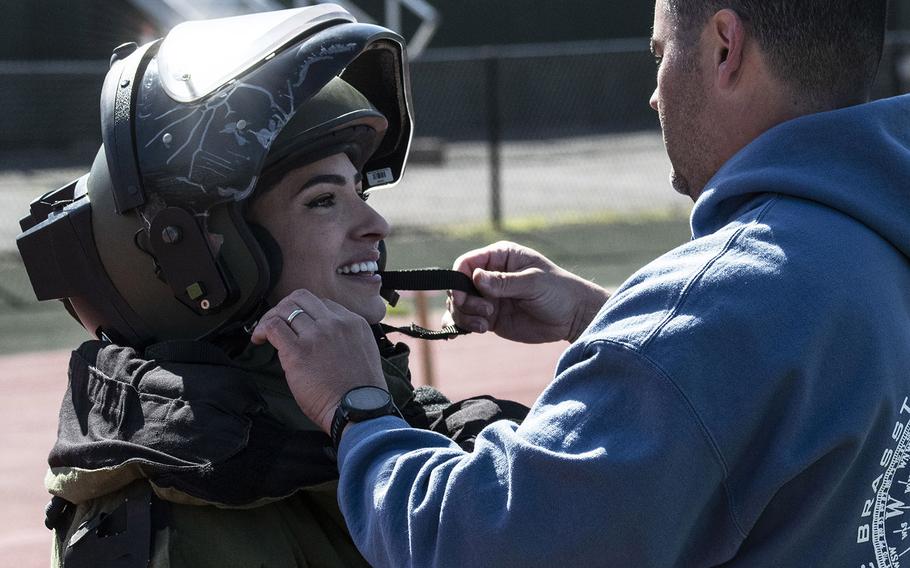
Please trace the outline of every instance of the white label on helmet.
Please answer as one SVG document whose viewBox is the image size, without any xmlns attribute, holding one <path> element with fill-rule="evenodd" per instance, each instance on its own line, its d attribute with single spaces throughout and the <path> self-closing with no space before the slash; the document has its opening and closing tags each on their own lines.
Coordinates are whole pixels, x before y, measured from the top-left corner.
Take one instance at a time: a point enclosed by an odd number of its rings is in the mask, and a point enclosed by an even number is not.
<svg viewBox="0 0 910 568">
<path fill-rule="evenodd" d="M 374 186 L 392 182 L 394 178 L 391 168 L 383 168 L 383 169 L 371 171 L 366 173 L 367 179 L 370 186 Z"/>
</svg>

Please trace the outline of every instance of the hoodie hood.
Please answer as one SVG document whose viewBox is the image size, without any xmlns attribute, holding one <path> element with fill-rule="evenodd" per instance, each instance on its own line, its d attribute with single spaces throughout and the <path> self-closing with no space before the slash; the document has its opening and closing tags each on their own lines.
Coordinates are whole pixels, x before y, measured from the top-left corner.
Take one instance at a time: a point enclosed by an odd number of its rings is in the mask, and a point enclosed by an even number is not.
<svg viewBox="0 0 910 568">
<path fill-rule="evenodd" d="M 691 221 L 694 239 L 717 231 L 737 216 L 739 211 L 758 194 L 774 193 L 818 202 L 852 217 L 872 229 L 906 256 L 910 256 L 910 111 L 910 94 L 848 108 L 800 117 L 772 128 L 743 149 L 725 164 L 709 182 L 693 210 Z"/>
</svg>

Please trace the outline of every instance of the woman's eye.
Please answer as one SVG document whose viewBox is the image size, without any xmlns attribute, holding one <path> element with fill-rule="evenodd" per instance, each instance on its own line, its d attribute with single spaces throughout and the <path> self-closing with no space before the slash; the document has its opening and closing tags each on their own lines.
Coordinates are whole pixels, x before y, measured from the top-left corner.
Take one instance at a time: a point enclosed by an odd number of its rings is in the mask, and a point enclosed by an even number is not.
<svg viewBox="0 0 910 568">
<path fill-rule="evenodd" d="M 323 194 L 313 199 L 306 204 L 306 207 L 311 208 L 321 208 L 330 207 L 334 206 L 335 202 L 335 198 L 333 194 Z"/>
</svg>

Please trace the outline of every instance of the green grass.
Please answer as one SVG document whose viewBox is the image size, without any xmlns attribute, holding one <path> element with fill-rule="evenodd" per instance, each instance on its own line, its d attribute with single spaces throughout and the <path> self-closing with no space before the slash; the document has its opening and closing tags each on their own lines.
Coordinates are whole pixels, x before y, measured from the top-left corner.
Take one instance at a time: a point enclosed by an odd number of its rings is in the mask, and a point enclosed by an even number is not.
<svg viewBox="0 0 910 568">
<path fill-rule="evenodd" d="M 387 241 L 389 253 L 388 268 L 393 269 L 409 269 L 432 266 L 449 268 L 456 258 L 467 251 L 500 240 L 510 240 L 538 250 L 560 265 L 604 286 L 615 287 L 643 265 L 670 249 L 687 241 L 690 236 L 688 219 L 679 213 L 657 212 L 647 215 L 619 218 L 606 214 L 593 215 L 583 223 L 574 218 L 572 222 L 545 224 L 534 218 L 511 221 L 500 232 L 485 226 L 465 227 L 429 232 L 409 232 L 399 235 L 394 233 Z"/>
<path fill-rule="evenodd" d="M 500 231 L 494 230 L 489 222 L 461 225 L 443 228 L 439 232 L 449 238 L 472 237 L 483 236 L 495 238 L 497 235 L 560 231 L 586 232 L 597 227 L 604 228 L 617 228 L 621 226 L 658 224 L 666 222 L 675 223 L 687 218 L 686 214 L 678 208 L 644 211 L 633 215 L 612 211 L 597 211 L 586 214 L 570 213 L 556 213 L 548 215 L 537 215 L 506 219 Z"/>
<path fill-rule="evenodd" d="M 387 239 L 390 269 L 408 269 L 437 266 L 447 268 L 464 252 L 500 240 L 510 240 L 535 248 L 565 268 L 607 287 L 616 287 L 644 264 L 689 239 L 688 219 L 679 212 L 655 212 L 647 215 L 621 218 L 608 213 L 596 213 L 581 219 L 576 216 L 569 220 L 534 218 L 510 220 L 500 232 L 485 226 L 462 226 L 430 231 L 397 231 Z M 0 354 L 69 348 L 88 338 L 87 333 L 68 316 L 59 302 L 36 303 L 23 266 L 15 254 L 0 255 Z M 413 304 L 406 297 L 389 315 L 413 317 Z"/>
</svg>

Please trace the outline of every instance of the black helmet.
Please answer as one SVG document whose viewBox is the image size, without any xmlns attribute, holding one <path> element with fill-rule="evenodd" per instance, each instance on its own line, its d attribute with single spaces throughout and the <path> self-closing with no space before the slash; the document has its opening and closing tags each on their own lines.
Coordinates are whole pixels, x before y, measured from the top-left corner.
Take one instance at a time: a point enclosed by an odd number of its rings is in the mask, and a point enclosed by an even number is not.
<svg viewBox="0 0 910 568">
<path fill-rule="evenodd" d="M 364 174 L 364 190 L 397 183 L 403 172 L 411 137 L 408 71 L 402 37 L 382 27 L 358 23 L 341 7 L 326 5 L 177 25 L 165 38 L 141 47 L 126 45 L 116 49 L 101 95 L 103 143 L 88 174 L 32 203 L 30 214 L 20 222 L 23 233 L 16 239 L 38 300 L 62 299 L 69 310 L 91 333 L 133 346 L 162 340 L 209 338 L 243 326 L 258 315 L 271 280 L 264 252 L 242 216 L 243 205 L 256 191 L 264 169 L 280 168 L 283 160 L 319 159 L 342 150 Z"/>
</svg>

